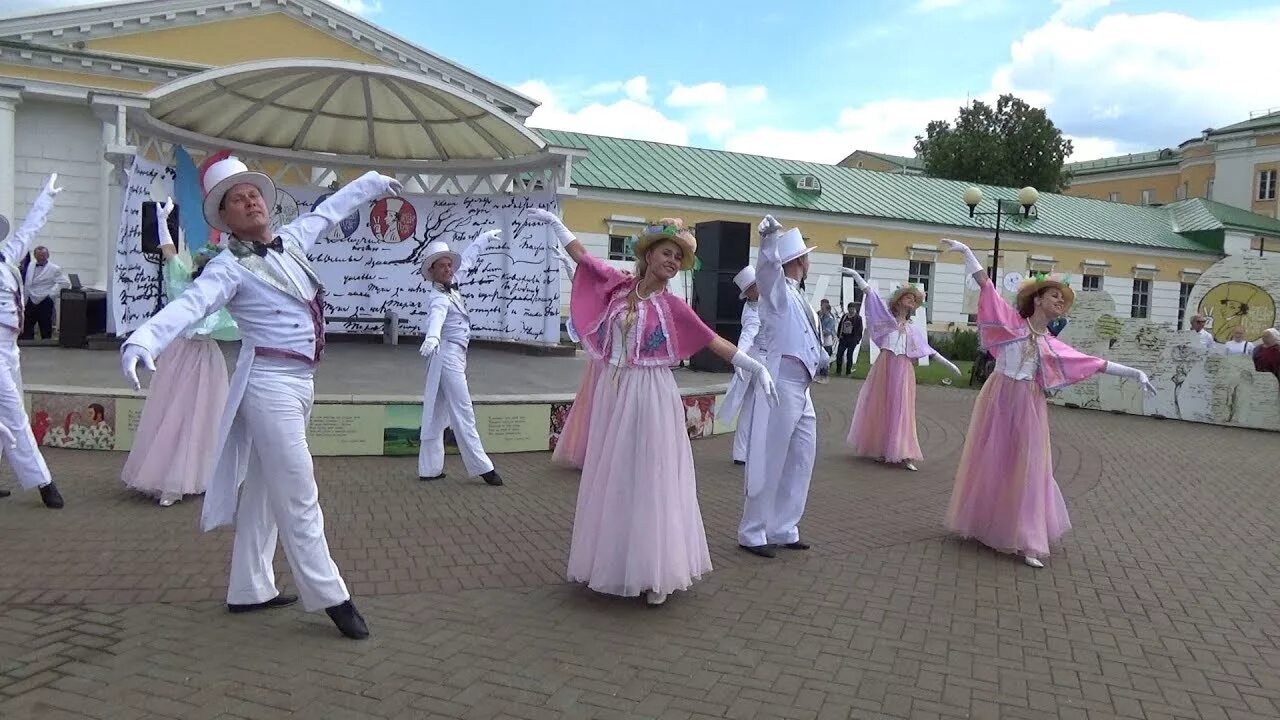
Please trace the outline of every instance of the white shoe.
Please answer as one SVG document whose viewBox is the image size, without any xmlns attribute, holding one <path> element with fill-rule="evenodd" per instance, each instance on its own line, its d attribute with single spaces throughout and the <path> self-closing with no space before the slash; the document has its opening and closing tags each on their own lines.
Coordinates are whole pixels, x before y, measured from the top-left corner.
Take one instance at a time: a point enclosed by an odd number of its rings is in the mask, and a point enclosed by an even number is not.
<svg viewBox="0 0 1280 720">
<path fill-rule="evenodd" d="M 668 593 L 658 593 L 655 591 L 651 590 L 646 592 L 646 603 L 651 607 L 656 607 L 664 604 L 668 597 Z"/>
<path fill-rule="evenodd" d="M 919 469 L 912 462 L 908 461 L 904 462 L 902 466 L 907 470 L 915 472 Z"/>
<path fill-rule="evenodd" d="M 1030 567 L 1039 569 L 1044 567 L 1044 563 L 1037 558 L 1030 556 L 1024 556 L 1024 563 Z"/>
<path fill-rule="evenodd" d="M 162 495 L 159 501 L 159 505 L 162 507 L 167 507 L 171 506 L 180 500 L 182 496 Z"/>
</svg>

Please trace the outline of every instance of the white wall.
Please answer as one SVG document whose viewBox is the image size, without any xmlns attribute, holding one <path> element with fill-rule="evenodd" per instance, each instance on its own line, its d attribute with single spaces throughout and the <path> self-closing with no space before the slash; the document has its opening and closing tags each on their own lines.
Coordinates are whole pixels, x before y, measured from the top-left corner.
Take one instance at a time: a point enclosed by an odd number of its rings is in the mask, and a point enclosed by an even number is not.
<svg viewBox="0 0 1280 720">
<path fill-rule="evenodd" d="M 50 249 L 51 259 L 68 273 L 78 273 L 85 284 L 100 284 L 107 276 L 107 269 L 101 267 L 103 256 L 102 243 L 114 242 L 114 229 L 101 227 L 100 169 L 102 160 L 102 125 L 86 105 L 79 105 L 25 100 L 17 107 L 15 160 L 16 176 L 15 209 L 15 228 L 26 214 L 50 173 L 58 172 L 58 184 L 65 189 L 57 198 L 46 225 L 32 246 L 45 245 Z"/>
<path fill-rule="evenodd" d="M 1102 290 L 1110 294 L 1116 303 L 1116 312 L 1118 317 L 1127 318 L 1131 316 L 1133 284 L 1133 277 L 1108 275 L 1104 277 Z"/>
<path fill-rule="evenodd" d="M 1178 304 L 1180 288 L 1180 282 L 1162 281 L 1153 281 L 1150 320 L 1157 322 L 1167 322 L 1176 327 L 1178 319 Z"/>
<path fill-rule="evenodd" d="M 1257 188 L 1257 179 L 1254 173 L 1254 164 L 1280 161 L 1280 146 L 1261 147 L 1249 148 L 1243 152 L 1225 151 L 1220 145 L 1216 158 L 1213 200 L 1245 209 L 1251 209 Z"/>
<path fill-rule="evenodd" d="M 960 325 L 966 325 L 969 317 L 964 311 L 964 292 L 967 273 L 963 264 L 945 263 L 935 263 L 933 271 L 933 286 L 929 294 L 928 302 L 932 313 L 931 322 L 936 323 L 956 323 Z"/>
</svg>

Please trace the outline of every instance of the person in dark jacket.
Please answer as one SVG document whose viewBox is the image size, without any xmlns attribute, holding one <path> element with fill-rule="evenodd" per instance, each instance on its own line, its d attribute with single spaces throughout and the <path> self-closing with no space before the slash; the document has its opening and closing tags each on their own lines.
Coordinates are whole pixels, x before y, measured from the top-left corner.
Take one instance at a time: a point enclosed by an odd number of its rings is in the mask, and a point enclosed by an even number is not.
<svg viewBox="0 0 1280 720">
<path fill-rule="evenodd" d="M 837 328 L 838 346 L 836 356 L 836 374 L 851 374 L 856 358 L 857 349 L 861 341 L 863 333 L 863 323 L 858 307 L 855 303 L 849 303 L 845 314 L 841 318 Z M 843 370 L 845 363 L 847 357 L 847 371 Z"/>
</svg>

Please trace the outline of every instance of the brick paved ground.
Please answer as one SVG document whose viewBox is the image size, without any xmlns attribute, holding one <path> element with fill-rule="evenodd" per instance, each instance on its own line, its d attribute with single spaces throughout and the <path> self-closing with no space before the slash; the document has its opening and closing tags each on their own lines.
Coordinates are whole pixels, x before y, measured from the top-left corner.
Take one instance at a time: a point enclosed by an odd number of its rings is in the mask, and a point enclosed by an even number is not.
<svg viewBox="0 0 1280 720">
<path fill-rule="evenodd" d="M 717 571 L 655 612 L 634 601 L 607 599 L 561 582 L 576 488 L 576 475 L 549 467 L 546 454 L 497 458 L 509 484 L 500 490 L 457 478 L 428 486 L 415 481 L 413 459 L 321 459 L 317 466 L 334 554 L 375 634 L 365 643 L 342 640 L 325 617 L 294 609 L 232 618 L 222 606 L 229 534 L 197 535 L 198 501 L 163 510 L 121 491 L 115 479 L 123 457 L 66 450 L 47 454 L 70 505 L 58 514 L 43 509 L 34 493 L 17 493 L 0 504 L 0 718 L 625 718 L 1197 718 L 1237 720 L 1280 717 L 1280 590 L 1276 435 L 1074 410 L 1052 411 L 1057 469 L 1076 526 L 1042 571 L 943 535 L 939 526 L 974 395 L 967 391 L 921 387 L 921 440 L 928 458 L 916 475 L 850 459 L 841 447 L 855 384 L 837 381 L 819 391 L 822 448 L 804 531 L 817 548 L 766 562 L 734 549 L 740 487 L 723 438 L 695 443 L 701 499 Z"/>
</svg>

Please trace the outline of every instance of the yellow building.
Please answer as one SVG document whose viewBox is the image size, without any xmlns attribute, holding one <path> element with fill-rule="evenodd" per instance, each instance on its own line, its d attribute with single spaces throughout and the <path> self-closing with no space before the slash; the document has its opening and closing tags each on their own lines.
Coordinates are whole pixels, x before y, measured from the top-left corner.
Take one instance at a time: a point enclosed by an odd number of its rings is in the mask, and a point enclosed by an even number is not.
<svg viewBox="0 0 1280 720">
<path fill-rule="evenodd" d="M 444 82 L 520 124 L 535 110 L 535 102 L 320 0 L 263 3 L 258 0 L 143 0 L 0 20 L 0 213 L 27 207 L 48 172 L 59 171 L 67 190 L 42 238 L 63 267 L 99 287 L 108 288 L 120 206 L 121 158 L 129 155 L 124 119 L 148 90 L 221 67 L 276 58 L 325 58 L 383 65 Z M 905 159 L 854 153 L 851 168 L 576 133 L 542 130 L 549 151 L 562 154 L 566 166 L 551 181 L 560 194 L 566 222 L 592 250 L 619 263 L 628 263 L 626 239 L 649 221 L 674 214 L 691 223 L 722 219 L 755 225 L 765 212 L 800 228 L 817 249 L 810 284 L 838 304 L 856 297 L 838 273 L 840 265 L 854 267 L 884 288 L 909 280 L 929 289 L 928 318 L 935 328 L 969 323 L 965 271 L 957 258 L 938 253 L 940 237 L 963 239 L 982 255 L 992 247 L 991 217 L 971 218 L 962 198 L 968 184 L 918 176 Z M 1054 270 L 1069 273 L 1084 287 L 1110 292 L 1122 313 L 1179 323 L 1194 278 L 1225 254 L 1244 252 L 1261 237 L 1280 245 L 1280 221 L 1195 197 L 1160 207 L 1140 207 L 1084 197 L 1044 194 L 1030 216 L 1003 219 L 1001 275 Z M 987 186 L 982 211 L 994 210 L 996 198 L 1012 200 L 1017 191 Z M 890 172 L 865 166 L 878 156 Z M 312 168 L 299 167 L 299 177 L 308 178 Z"/>
</svg>

